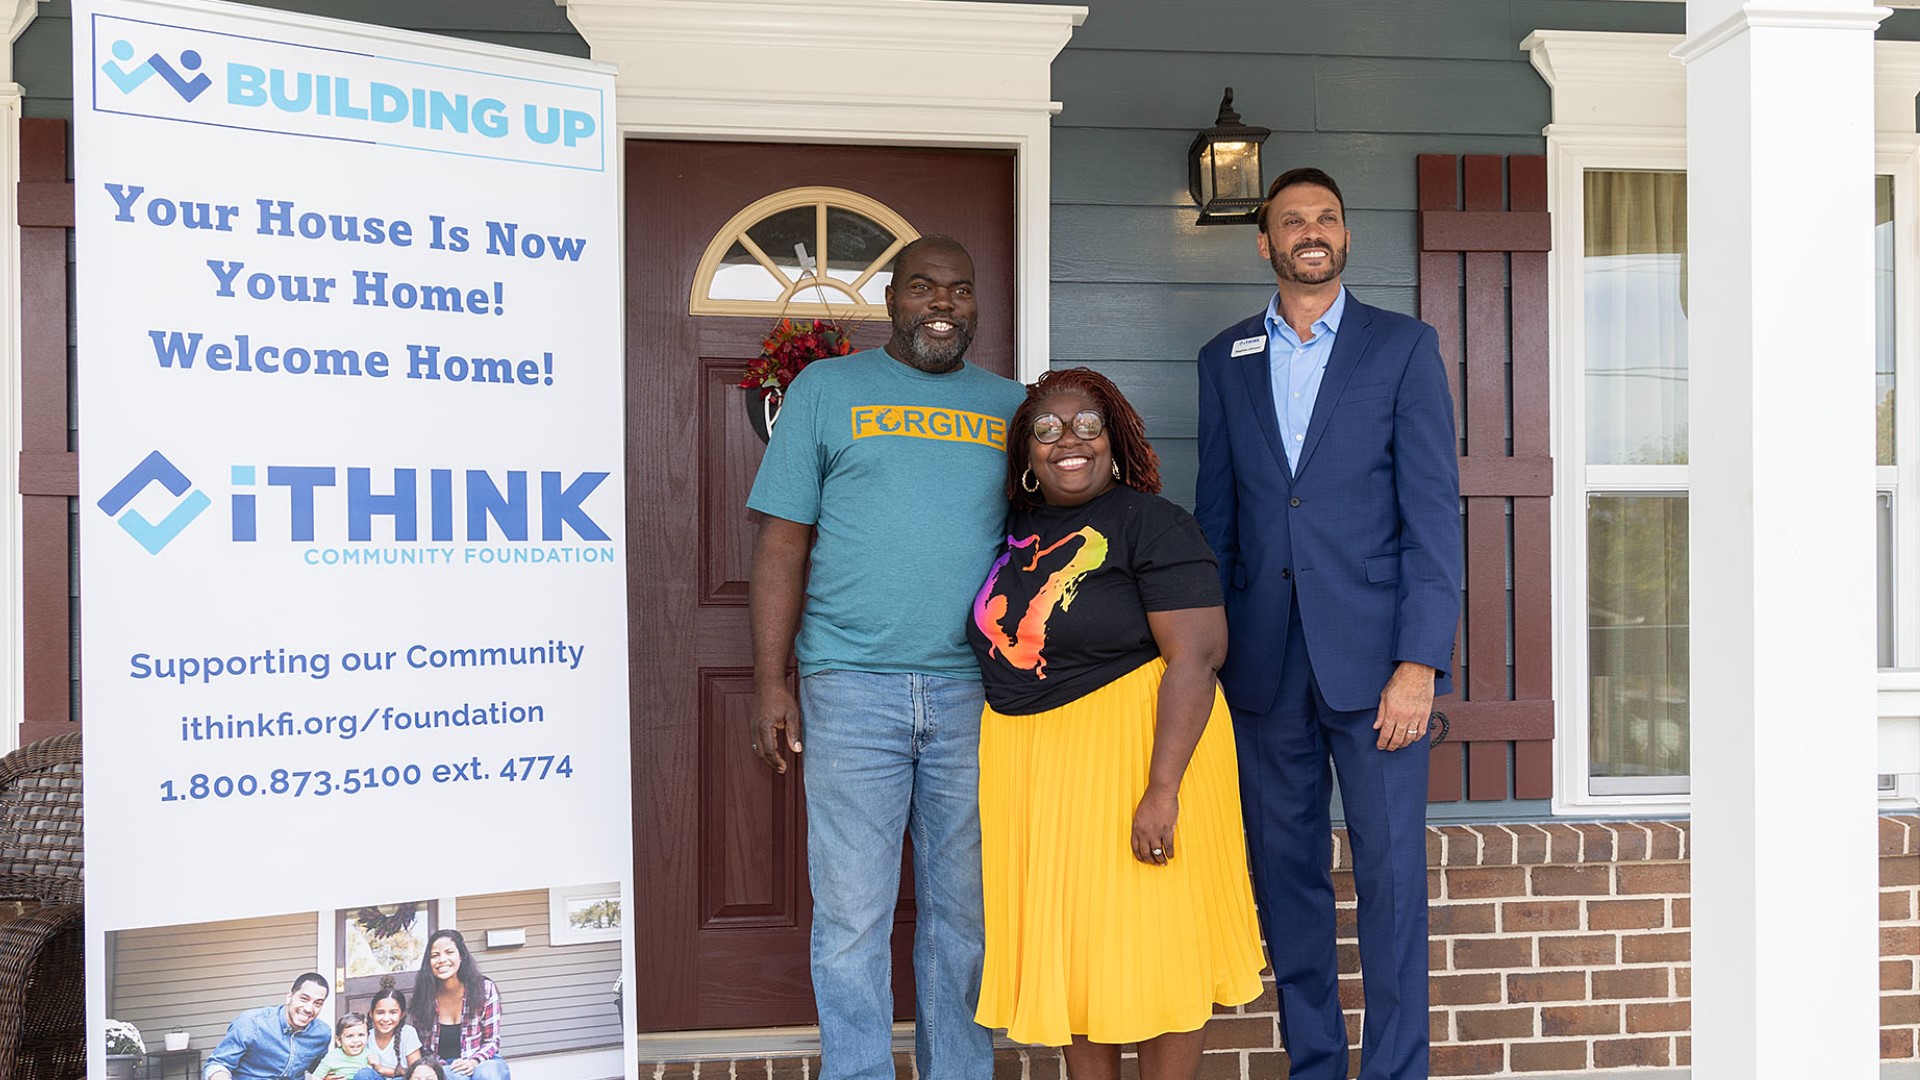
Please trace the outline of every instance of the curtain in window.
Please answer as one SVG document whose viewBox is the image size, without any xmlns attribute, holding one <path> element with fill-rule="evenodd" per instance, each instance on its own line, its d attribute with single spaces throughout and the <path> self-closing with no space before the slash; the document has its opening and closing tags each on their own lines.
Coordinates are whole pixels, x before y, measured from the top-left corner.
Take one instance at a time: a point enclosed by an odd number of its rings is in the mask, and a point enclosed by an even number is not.
<svg viewBox="0 0 1920 1080">
<path fill-rule="evenodd" d="M 1887 466 L 1896 465 L 1894 431 L 1895 410 L 1894 401 L 1896 356 L 1895 241 L 1893 177 L 1882 175 L 1876 177 L 1875 284 L 1877 465 Z"/>
<path fill-rule="evenodd" d="M 1686 460 L 1686 339 L 1687 265 L 1686 178 L 1684 172 L 1592 171 L 1585 172 L 1585 276 L 1587 461 L 1591 464 L 1683 464 Z"/>
</svg>

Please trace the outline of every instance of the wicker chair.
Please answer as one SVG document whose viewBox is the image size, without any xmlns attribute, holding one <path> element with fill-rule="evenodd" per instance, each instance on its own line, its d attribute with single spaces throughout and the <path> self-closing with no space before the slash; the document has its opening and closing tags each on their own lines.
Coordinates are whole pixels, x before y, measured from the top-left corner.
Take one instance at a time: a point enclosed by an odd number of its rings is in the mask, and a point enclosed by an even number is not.
<svg viewBox="0 0 1920 1080">
<path fill-rule="evenodd" d="M 76 732 L 42 740 L 0 757 L 0 900 L 36 902 L 38 907 L 0 926 L 0 1080 L 73 1080 L 86 1074 L 81 781 L 81 735 Z"/>
</svg>

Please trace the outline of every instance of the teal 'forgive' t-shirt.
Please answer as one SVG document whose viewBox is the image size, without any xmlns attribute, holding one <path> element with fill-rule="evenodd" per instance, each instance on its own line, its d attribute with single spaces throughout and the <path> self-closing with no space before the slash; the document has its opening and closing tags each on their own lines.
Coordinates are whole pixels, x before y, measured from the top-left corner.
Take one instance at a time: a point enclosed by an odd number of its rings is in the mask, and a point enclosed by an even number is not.
<svg viewBox="0 0 1920 1080">
<path fill-rule="evenodd" d="M 930 674 L 977 680 L 980 672 L 963 633 L 969 605 L 995 555 L 1005 517 L 1005 424 L 1025 395 L 1019 384 L 970 365 L 940 376 L 921 372 L 876 349 L 811 364 L 791 383 L 747 504 L 758 512 L 817 527 L 796 651 L 802 676 L 828 670 Z"/>
</svg>

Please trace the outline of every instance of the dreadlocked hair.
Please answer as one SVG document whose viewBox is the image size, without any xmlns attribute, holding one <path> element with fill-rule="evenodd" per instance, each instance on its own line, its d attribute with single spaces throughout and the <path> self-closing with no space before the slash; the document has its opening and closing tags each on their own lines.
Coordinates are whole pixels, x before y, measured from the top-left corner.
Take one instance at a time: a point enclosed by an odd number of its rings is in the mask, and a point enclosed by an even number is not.
<svg viewBox="0 0 1920 1080">
<path fill-rule="evenodd" d="M 1146 437 L 1143 420 L 1112 381 L 1095 370 L 1084 366 L 1043 372 L 1027 390 L 1027 395 L 1009 422 L 1007 445 L 1008 476 L 1005 489 L 1012 507 L 1023 511 L 1043 504 L 1040 494 L 1027 492 L 1020 481 L 1031 464 L 1029 445 L 1033 420 L 1038 415 L 1041 402 L 1058 393 L 1076 393 L 1089 399 L 1102 416 L 1113 459 L 1120 472 L 1119 483 L 1147 494 L 1160 494 L 1159 457 Z"/>
</svg>

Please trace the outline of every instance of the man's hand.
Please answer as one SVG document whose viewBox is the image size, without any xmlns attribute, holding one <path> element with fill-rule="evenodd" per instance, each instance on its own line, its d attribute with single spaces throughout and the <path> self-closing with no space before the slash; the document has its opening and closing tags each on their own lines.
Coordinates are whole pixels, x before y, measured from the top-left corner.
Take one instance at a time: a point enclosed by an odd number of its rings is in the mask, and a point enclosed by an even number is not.
<svg viewBox="0 0 1920 1080">
<path fill-rule="evenodd" d="M 777 773 L 784 774 L 787 770 L 787 761 L 781 750 L 780 742 L 783 734 L 791 751 L 797 755 L 803 749 L 800 741 L 801 723 L 799 704 L 782 679 L 779 683 L 756 684 L 749 721 L 752 748 L 766 765 Z"/>
<path fill-rule="evenodd" d="M 1381 694 L 1374 729 L 1380 732 L 1376 745 L 1379 749 L 1391 751 L 1400 749 L 1426 736 L 1434 698 L 1435 668 L 1408 661 L 1401 661 Z"/>
</svg>

